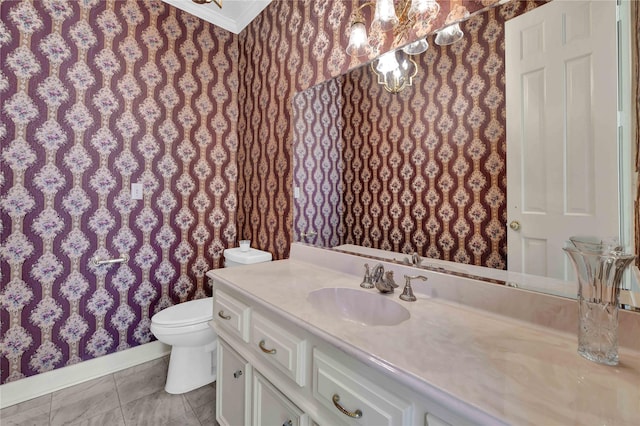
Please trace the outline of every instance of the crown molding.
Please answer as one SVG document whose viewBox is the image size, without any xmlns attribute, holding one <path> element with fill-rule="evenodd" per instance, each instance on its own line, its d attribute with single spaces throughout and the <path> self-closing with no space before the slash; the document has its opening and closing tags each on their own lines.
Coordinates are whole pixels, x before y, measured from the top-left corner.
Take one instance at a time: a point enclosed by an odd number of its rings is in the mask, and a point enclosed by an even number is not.
<svg viewBox="0 0 640 426">
<path fill-rule="evenodd" d="M 223 0 L 223 7 L 219 8 L 216 4 L 212 2 L 207 4 L 198 4 L 190 0 L 162 0 L 166 3 L 231 32 L 237 35 L 250 23 L 270 4 L 271 0 Z"/>
</svg>

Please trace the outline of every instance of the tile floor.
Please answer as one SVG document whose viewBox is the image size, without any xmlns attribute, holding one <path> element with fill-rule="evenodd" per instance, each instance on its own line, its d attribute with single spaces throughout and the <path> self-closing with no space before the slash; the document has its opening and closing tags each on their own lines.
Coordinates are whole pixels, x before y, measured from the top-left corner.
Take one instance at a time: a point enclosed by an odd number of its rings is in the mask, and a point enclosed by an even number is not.
<svg viewBox="0 0 640 426">
<path fill-rule="evenodd" d="M 46 395 L 0 410 L 0 422 L 1 426 L 20 425 L 72 425 L 95 426 L 147 425 L 160 426 L 164 425 L 187 426 L 218 426 L 215 417 L 215 384 L 205 386 L 182 395 L 172 395 L 164 392 L 164 386 L 168 364 L 168 358 L 162 358 Z"/>
</svg>

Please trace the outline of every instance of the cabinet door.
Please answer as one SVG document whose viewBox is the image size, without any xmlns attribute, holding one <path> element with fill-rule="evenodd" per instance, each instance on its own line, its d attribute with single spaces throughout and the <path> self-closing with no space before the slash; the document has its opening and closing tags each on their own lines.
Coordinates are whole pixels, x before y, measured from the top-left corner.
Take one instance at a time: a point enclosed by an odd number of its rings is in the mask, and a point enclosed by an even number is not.
<svg viewBox="0 0 640 426">
<path fill-rule="evenodd" d="M 248 411 L 250 407 L 247 392 L 250 388 L 251 366 L 225 343 L 219 339 L 218 359 L 217 366 L 216 413 L 216 420 L 223 426 L 232 426 L 243 425 L 247 423 L 245 420 L 250 418 Z"/>
<path fill-rule="evenodd" d="M 433 415 L 434 414 L 427 413 L 425 417 L 426 417 L 425 422 L 425 426 L 451 426 L 451 425 L 438 417 Z"/>
<path fill-rule="evenodd" d="M 308 424 L 308 417 L 260 374 L 254 371 L 253 376 L 253 420 L 252 424 L 256 426 L 304 426 Z"/>
</svg>

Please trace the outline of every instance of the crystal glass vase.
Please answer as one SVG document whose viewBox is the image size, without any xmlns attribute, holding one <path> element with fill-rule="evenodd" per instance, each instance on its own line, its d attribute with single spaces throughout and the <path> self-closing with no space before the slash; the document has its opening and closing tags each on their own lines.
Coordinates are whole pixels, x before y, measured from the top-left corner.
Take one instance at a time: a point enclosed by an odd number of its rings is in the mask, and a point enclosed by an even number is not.
<svg viewBox="0 0 640 426">
<path fill-rule="evenodd" d="M 563 249 L 570 258 L 576 272 L 578 283 L 579 322 L 578 339 L 578 354 L 592 361 L 608 365 L 617 365 L 619 360 L 618 353 L 618 313 L 619 297 L 622 275 L 627 266 L 635 259 L 634 255 L 623 253 L 620 247 L 613 243 L 601 242 L 597 240 L 572 237 L 567 247 Z"/>
</svg>

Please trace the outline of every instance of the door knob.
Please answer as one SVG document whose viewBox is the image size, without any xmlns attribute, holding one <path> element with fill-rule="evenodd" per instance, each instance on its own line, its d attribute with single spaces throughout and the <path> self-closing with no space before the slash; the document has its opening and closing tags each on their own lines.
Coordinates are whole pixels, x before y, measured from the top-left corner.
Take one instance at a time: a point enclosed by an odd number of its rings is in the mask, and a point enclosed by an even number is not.
<svg viewBox="0 0 640 426">
<path fill-rule="evenodd" d="M 521 228 L 521 226 L 519 222 L 514 220 L 510 222 L 509 226 L 512 230 L 517 231 Z"/>
</svg>

